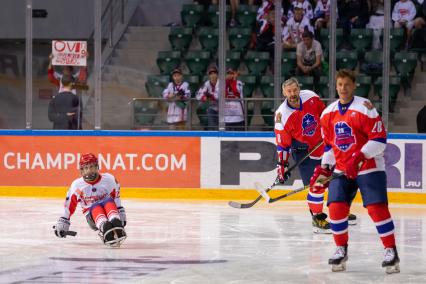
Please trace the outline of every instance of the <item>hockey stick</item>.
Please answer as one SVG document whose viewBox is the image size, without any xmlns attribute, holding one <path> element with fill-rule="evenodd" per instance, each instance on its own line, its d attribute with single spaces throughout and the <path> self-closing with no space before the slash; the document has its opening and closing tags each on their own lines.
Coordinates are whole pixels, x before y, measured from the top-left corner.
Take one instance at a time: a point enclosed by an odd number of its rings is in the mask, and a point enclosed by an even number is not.
<svg viewBox="0 0 426 284">
<path fill-rule="evenodd" d="M 68 236 L 73 236 L 73 237 L 77 235 L 77 232 L 75 231 L 67 231 L 63 233 L 65 234 L 63 235 Z M 54 229 L 55 229 L 55 226 L 51 227 Z"/>
<path fill-rule="evenodd" d="M 253 207 L 256 203 L 262 199 L 262 195 L 259 195 L 256 199 L 251 202 L 247 203 L 241 203 L 234 201 L 229 201 L 228 203 L 231 207 L 240 209 L 244 209 Z M 288 169 L 289 174 L 293 169 L 297 167 L 304 161 L 315 151 L 323 144 L 322 140 L 320 143 L 316 145 L 313 149 L 300 160 L 295 164 Z M 278 185 L 278 178 L 276 178 L 274 182 L 271 186 L 266 189 L 266 192 L 270 191 L 273 188 L 277 185 Z M 256 182 L 255 185 L 256 187 Z"/>
<path fill-rule="evenodd" d="M 268 203 L 273 203 L 287 197 L 295 194 L 304 190 L 309 189 L 310 185 L 309 185 L 296 189 L 284 194 L 274 198 L 271 198 L 267 193 L 269 188 L 266 190 L 262 189 L 262 185 L 260 183 L 256 183 L 255 185 L 257 190 L 260 194 L 266 201 Z M 323 180 L 319 181 L 319 183 L 323 184 L 341 176 L 345 174 L 343 173 L 338 173 L 340 174 L 333 175 Z"/>
</svg>

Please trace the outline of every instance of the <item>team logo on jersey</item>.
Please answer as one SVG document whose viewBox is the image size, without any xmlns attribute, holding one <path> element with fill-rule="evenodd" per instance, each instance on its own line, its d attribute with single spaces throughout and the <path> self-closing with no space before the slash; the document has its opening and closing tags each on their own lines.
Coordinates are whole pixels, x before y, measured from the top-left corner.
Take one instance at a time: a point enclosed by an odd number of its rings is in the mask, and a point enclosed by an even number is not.
<svg viewBox="0 0 426 284">
<path fill-rule="evenodd" d="M 281 123 L 282 119 L 282 114 L 278 112 L 275 117 L 275 122 L 277 123 Z"/>
<path fill-rule="evenodd" d="M 355 137 L 352 132 L 352 128 L 345 122 L 337 122 L 335 125 L 334 129 L 335 133 L 335 143 L 336 145 L 341 151 L 346 152 L 356 141 L 355 142 Z"/>
<path fill-rule="evenodd" d="M 316 121 L 314 116 L 308 113 L 303 117 L 302 122 L 302 135 L 307 136 L 313 136 L 315 133 L 316 129 L 318 125 L 318 122 Z"/>
</svg>

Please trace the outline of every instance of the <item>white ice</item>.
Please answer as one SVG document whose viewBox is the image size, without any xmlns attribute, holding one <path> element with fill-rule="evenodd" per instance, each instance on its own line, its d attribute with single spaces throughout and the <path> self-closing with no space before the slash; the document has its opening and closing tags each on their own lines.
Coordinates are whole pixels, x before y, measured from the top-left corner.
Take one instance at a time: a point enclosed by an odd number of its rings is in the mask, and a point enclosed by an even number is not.
<svg viewBox="0 0 426 284">
<path fill-rule="evenodd" d="M 62 212 L 63 199 L 0 198 L 0 283 L 228 283 L 426 283 L 426 206 L 392 205 L 391 212 L 395 221 L 397 244 L 401 260 L 401 274 L 386 275 L 381 265 L 383 249 L 375 228 L 363 207 L 358 204 L 353 205 L 352 212 L 358 216 L 358 225 L 350 227 L 349 259 L 346 272 L 332 273 L 327 262 L 335 247 L 331 235 L 317 235 L 312 233 L 311 218 L 305 202 L 280 202 L 272 204 L 261 203 L 250 209 L 237 209 L 229 207 L 226 201 L 171 201 L 122 200 L 128 214 L 128 238 L 120 248 L 112 248 L 104 246 L 95 232 L 89 228 L 79 208 L 71 219 L 71 229 L 78 232 L 77 236 L 60 239 L 54 235 L 52 227 Z"/>
</svg>

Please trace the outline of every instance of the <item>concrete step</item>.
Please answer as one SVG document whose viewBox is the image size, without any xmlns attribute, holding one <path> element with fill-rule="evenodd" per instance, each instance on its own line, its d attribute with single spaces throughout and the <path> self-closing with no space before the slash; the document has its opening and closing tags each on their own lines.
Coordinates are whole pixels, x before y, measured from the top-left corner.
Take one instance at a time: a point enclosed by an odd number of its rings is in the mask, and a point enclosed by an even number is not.
<svg viewBox="0 0 426 284">
<path fill-rule="evenodd" d="M 171 46 L 168 41 L 162 40 L 155 40 L 157 41 L 151 40 L 141 41 L 137 40 L 134 40 L 130 41 L 123 41 L 119 43 L 118 48 L 119 50 L 126 49 L 137 49 L 142 51 L 149 50 L 161 51 L 166 50 L 170 50 Z"/>
<path fill-rule="evenodd" d="M 142 33 L 154 35 L 157 34 L 165 33 L 169 33 L 170 29 L 170 27 L 154 26 L 129 26 L 127 30 L 127 32 L 133 34 Z"/>
<path fill-rule="evenodd" d="M 168 36 L 169 32 L 167 31 L 165 32 L 149 34 L 151 33 L 126 33 L 123 37 L 124 40 L 129 41 L 137 40 L 140 41 L 144 41 L 155 40 L 153 41 L 167 40 L 168 42 Z"/>
<path fill-rule="evenodd" d="M 414 125 L 404 126 L 393 125 L 389 125 L 389 127 L 388 132 L 393 133 L 416 133 L 417 131 L 417 127 L 416 129 L 415 123 Z"/>
</svg>

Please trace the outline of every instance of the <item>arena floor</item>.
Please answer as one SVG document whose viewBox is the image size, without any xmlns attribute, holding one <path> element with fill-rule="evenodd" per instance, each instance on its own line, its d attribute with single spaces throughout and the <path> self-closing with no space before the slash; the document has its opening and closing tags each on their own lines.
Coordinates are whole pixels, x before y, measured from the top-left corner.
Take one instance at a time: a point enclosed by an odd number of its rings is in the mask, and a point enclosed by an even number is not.
<svg viewBox="0 0 426 284">
<path fill-rule="evenodd" d="M 252 209 L 237 209 L 229 207 L 225 202 L 212 201 L 194 202 L 174 202 L 134 200 L 122 200 L 128 215 L 128 238 L 120 248 L 112 248 L 104 246 L 95 232 L 90 230 L 79 208 L 71 220 L 71 229 L 78 232 L 77 236 L 60 239 L 54 235 L 52 227 L 62 212 L 63 199 L 0 198 L 0 283 L 222 283 L 426 283 L 426 206 L 414 205 L 395 205 L 391 207 L 396 227 L 397 242 L 401 260 L 401 274 L 386 275 L 381 266 L 383 251 L 376 230 L 366 212 L 359 204 L 355 204 L 352 211 L 359 217 L 358 225 L 350 227 L 349 259 L 346 272 L 332 273 L 327 261 L 335 249 L 331 235 L 316 235 L 312 233 L 309 213 L 304 202 L 290 201 L 271 204 L 262 203 Z"/>
</svg>

